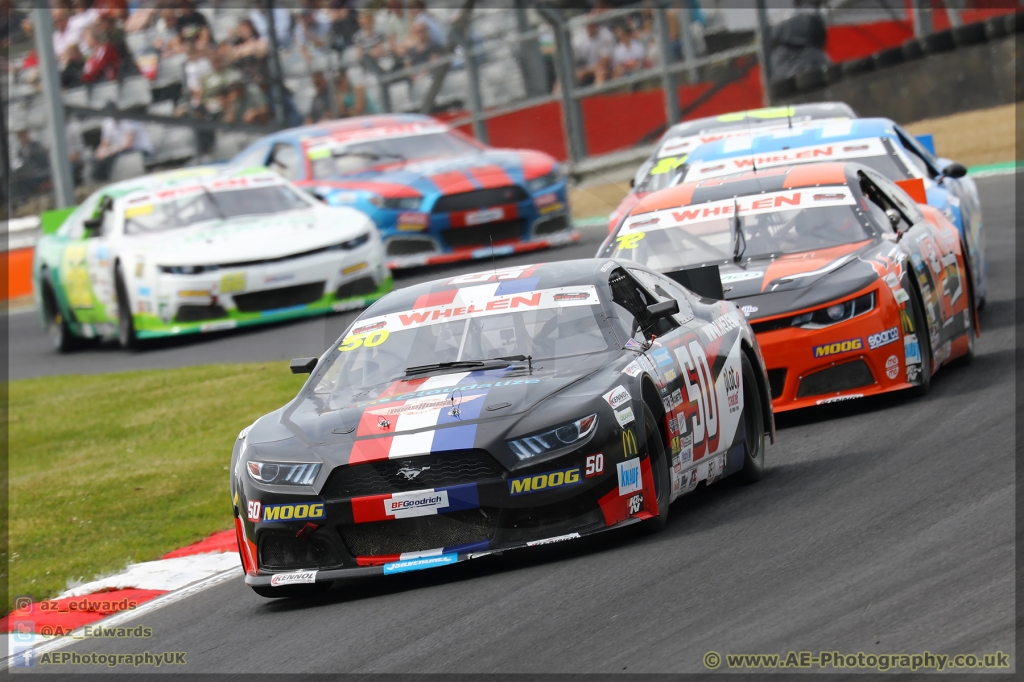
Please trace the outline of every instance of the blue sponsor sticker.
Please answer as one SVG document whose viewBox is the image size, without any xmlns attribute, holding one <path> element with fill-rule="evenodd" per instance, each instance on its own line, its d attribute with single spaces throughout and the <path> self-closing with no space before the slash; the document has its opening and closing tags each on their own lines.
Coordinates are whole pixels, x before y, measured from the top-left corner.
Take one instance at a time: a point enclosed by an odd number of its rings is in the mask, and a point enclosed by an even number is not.
<svg viewBox="0 0 1024 682">
<path fill-rule="evenodd" d="M 670 353 L 665 348 L 659 348 L 652 351 L 651 355 L 655 360 L 659 366 L 671 365 L 673 361 Z"/>
<path fill-rule="evenodd" d="M 873 350 L 899 340 L 899 327 L 892 327 L 890 329 L 874 334 L 868 336 L 868 344 L 870 349 Z"/>
<path fill-rule="evenodd" d="M 447 553 L 434 556 L 421 557 L 393 562 L 384 564 L 384 574 L 387 575 L 404 572 L 422 570 L 455 563 L 458 561 L 458 554 L 454 553 Z"/>
</svg>

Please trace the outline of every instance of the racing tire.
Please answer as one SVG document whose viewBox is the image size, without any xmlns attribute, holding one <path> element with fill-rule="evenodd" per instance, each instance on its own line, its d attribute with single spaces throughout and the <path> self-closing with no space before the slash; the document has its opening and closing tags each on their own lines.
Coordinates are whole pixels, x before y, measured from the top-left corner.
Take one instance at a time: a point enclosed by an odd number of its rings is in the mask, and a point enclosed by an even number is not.
<svg viewBox="0 0 1024 682">
<path fill-rule="evenodd" d="M 277 587 L 271 586 L 250 586 L 255 593 L 260 596 L 268 599 L 283 598 L 299 599 L 316 597 L 325 593 L 332 587 L 332 582 L 320 582 L 306 585 L 290 585 Z"/>
<path fill-rule="evenodd" d="M 44 282 L 41 289 L 44 314 L 46 321 L 46 330 L 54 350 L 60 353 L 66 353 L 81 347 L 81 340 L 74 335 L 66 318 L 60 308 L 55 294 L 49 282 Z"/>
<path fill-rule="evenodd" d="M 658 514 L 638 524 L 640 533 L 645 535 L 655 533 L 664 529 L 668 518 L 671 495 L 671 480 L 669 459 L 658 424 L 649 406 L 645 403 L 643 407 L 645 433 L 646 437 L 645 446 L 650 462 L 658 509 Z"/>
<path fill-rule="evenodd" d="M 738 483 L 747 484 L 759 481 L 763 477 L 765 449 L 765 439 L 761 398 L 752 365 L 746 353 L 741 353 L 742 374 L 743 408 L 741 417 L 744 428 L 744 462 L 742 468 L 735 477 Z"/>
<path fill-rule="evenodd" d="M 912 285 L 909 281 L 903 283 L 904 290 L 908 292 L 912 318 L 917 339 L 921 362 L 920 383 L 910 389 L 910 393 L 917 397 L 923 397 L 929 392 L 931 383 L 931 370 L 932 352 L 929 331 L 922 298 L 917 287 Z"/>
<path fill-rule="evenodd" d="M 115 285 L 117 302 L 118 320 L 117 336 L 119 345 L 126 350 L 135 350 L 139 348 L 139 341 L 136 336 L 129 298 L 120 266 L 118 265 L 115 272 Z"/>
</svg>

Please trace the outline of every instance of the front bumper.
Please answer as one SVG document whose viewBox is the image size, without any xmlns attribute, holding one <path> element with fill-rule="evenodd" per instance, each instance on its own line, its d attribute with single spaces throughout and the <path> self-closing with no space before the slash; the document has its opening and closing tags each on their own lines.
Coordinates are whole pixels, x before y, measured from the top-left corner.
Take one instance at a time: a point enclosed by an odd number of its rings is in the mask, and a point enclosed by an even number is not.
<svg viewBox="0 0 1024 682">
<path fill-rule="evenodd" d="M 133 319 L 137 338 L 144 339 L 226 330 L 365 307 L 392 290 L 393 280 L 383 261 L 382 245 L 374 238 L 365 245 L 347 252 L 325 252 L 304 257 L 191 275 L 157 273 L 155 285 L 137 287 Z"/>
</svg>

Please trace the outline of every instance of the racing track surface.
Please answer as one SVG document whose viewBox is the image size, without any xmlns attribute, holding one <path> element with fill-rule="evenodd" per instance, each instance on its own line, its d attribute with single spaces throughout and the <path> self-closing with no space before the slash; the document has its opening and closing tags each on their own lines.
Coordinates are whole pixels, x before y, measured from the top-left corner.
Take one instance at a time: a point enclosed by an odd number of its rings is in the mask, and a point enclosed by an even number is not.
<svg viewBox="0 0 1024 682">
<path fill-rule="evenodd" d="M 256 672 L 700 672 L 704 653 L 783 653 L 793 650 L 837 650 L 847 653 L 1009 653 L 1014 665 L 1014 250 L 1013 175 L 981 180 L 991 263 L 989 303 L 981 315 L 983 333 L 973 366 L 939 372 L 926 399 L 889 398 L 852 402 L 780 419 L 777 444 L 768 449 L 766 476 L 749 488 L 720 483 L 678 500 L 665 532 L 642 540 L 620 535 L 485 558 L 457 566 L 337 586 L 320 602 L 267 601 L 250 592 L 239 577 L 129 622 L 153 627 L 152 640 L 77 641 L 69 649 L 81 652 L 187 651 L 187 667 L 174 672 L 230 672 L 245 680 Z M 189 346 L 197 361 L 209 359 L 208 344 Z M 233 337 L 232 343 L 250 345 L 250 338 Z"/>
</svg>

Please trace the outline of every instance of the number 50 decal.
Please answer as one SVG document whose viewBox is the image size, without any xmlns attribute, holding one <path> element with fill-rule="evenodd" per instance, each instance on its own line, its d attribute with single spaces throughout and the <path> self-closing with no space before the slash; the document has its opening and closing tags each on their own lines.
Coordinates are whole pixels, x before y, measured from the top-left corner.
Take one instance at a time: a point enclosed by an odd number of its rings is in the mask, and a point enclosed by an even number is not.
<svg viewBox="0 0 1024 682">
<path fill-rule="evenodd" d="M 675 349 L 675 354 L 682 368 L 682 381 L 687 393 L 687 403 L 696 405 L 696 413 L 692 422 L 693 438 L 693 459 L 696 460 L 717 450 L 719 435 L 718 431 L 719 419 L 716 388 L 704 349 L 696 339 Z M 684 416 L 695 411 L 692 407 L 687 409 L 684 405 Z"/>
<path fill-rule="evenodd" d="M 376 331 L 364 336 L 350 336 L 345 338 L 339 348 L 342 351 L 351 351 L 362 346 L 369 347 L 374 347 L 380 345 L 386 341 L 389 336 L 389 330 L 385 329 Z"/>
</svg>

